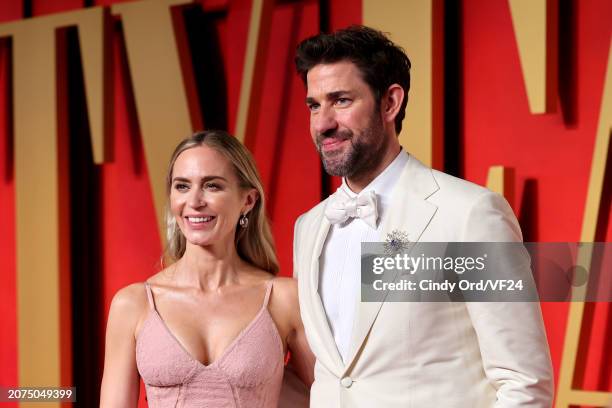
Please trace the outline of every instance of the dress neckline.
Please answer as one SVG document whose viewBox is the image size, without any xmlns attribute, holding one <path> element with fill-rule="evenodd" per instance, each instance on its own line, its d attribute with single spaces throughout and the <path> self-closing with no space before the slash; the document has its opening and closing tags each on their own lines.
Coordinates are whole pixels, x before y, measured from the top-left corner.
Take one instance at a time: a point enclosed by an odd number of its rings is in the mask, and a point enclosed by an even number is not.
<svg viewBox="0 0 612 408">
<path fill-rule="evenodd" d="M 266 291 L 263 304 L 255 316 L 251 320 L 238 334 L 215 360 L 207 364 L 194 357 L 194 356 L 177 337 L 172 331 L 157 310 L 153 300 L 149 282 L 145 282 L 145 286 L 149 296 L 150 307 L 150 311 L 154 317 L 155 316 L 162 326 L 172 339 L 189 359 L 193 361 L 203 368 L 210 368 L 218 365 L 227 356 L 240 340 L 255 324 L 265 312 L 271 317 L 267 307 L 272 287 L 272 278 L 266 282 Z M 274 331 L 281 342 L 281 351 L 282 349 L 282 340 L 275 323 L 272 321 L 274 327 Z M 137 341 L 142 332 L 142 328 L 137 337 Z"/>
</svg>

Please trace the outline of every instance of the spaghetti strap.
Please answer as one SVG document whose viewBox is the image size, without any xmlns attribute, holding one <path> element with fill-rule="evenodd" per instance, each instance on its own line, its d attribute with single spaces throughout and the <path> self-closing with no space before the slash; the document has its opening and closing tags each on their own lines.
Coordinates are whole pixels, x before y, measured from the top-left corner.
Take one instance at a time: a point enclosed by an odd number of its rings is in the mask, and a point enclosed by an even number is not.
<svg viewBox="0 0 612 408">
<path fill-rule="evenodd" d="M 151 310 L 155 310 L 155 303 L 153 297 L 152 290 L 151 292 L 150 284 L 147 282 L 144 283 L 145 286 L 148 300 L 149 306 Z"/>
<path fill-rule="evenodd" d="M 272 288 L 273 284 L 272 283 L 273 279 L 271 279 L 266 282 L 267 287 L 266 292 L 264 300 L 263 305 L 264 308 L 268 306 L 268 304 Z"/>
</svg>

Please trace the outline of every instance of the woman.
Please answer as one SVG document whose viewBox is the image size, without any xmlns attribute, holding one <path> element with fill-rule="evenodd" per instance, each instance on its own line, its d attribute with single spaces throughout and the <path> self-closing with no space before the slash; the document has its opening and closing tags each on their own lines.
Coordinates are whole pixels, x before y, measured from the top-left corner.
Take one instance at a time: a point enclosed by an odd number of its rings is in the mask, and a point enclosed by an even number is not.
<svg viewBox="0 0 612 408">
<path fill-rule="evenodd" d="M 175 262 L 143 283 L 132 284 L 120 290 L 112 300 L 107 327 L 105 362 L 101 393 L 101 407 L 133 407 L 138 404 L 139 374 L 145 382 L 148 402 L 151 407 L 203 407 L 277 407 L 286 353 L 290 349 L 297 375 L 309 386 L 312 382 L 314 359 L 308 347 L 299 313 L 296 282 L 292 279 L 273 277 L 279 271 L 265 210 L 263 188 L 253 160 L 247 150 L 233 137 L 222 131 L 199 132 L 180 143 L 172 156 L 166 181 L 169 200 L 167 218 L 168 254 Z"/>
</svg>

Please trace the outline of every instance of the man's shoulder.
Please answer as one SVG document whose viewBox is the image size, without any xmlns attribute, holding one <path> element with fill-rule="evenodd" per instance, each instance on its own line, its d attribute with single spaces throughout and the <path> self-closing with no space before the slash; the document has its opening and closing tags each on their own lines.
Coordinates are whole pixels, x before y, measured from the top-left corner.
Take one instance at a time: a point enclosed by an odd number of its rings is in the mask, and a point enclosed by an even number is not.
<svg viewBox="0 0 612 408">
<path fill-rule="evenodd" d="M 418 160 L 415 156 L 409 154 L 409 159 L 405 168 L 402 174 L 401 179 L 404 183 L 410 185 L 407 191 L 421 195 L 443 195 L 450 194 L 457 195 L 468 198 L 482 195 L 482 194 L 490 191 L 485 187 L 438 170 L 434 169 Z"/>
<path fill-rule="evenodd" d="M 504 197 L 498 193 L 478 184 L 435 170 L 431 171 L 439 186 L 439 190 L 427 200 L 436 205 L 439 209 L 451 214 L 459 220 L 468 215 L 472 211 L 480 209 L 484 211 L 488 211 L 495 209 L 510 214 L 512 210 Z"/>
<path fill-rule="evenodd" d="M 406 170 L 408 178 L 404 179 L 407 184 L 413 182 L 430 185 L 425 189 L 431 193 L 421 197 L 428 199 L 426 200 L 435 205 L 440 209 L 444 209 L 457 216 L 465 215 L 471 209 L 480 206 L 490 206 L 504 208 L 508 207 L 506 200 L 499 194 L 490 190 L 485 187 L 458 177 L 433 169 L 426 165 L 420 162 L 416 158 L 411 157 L 410 167 Z M 419 191 L 420 187 L 412 190 Z"/>
</svg>

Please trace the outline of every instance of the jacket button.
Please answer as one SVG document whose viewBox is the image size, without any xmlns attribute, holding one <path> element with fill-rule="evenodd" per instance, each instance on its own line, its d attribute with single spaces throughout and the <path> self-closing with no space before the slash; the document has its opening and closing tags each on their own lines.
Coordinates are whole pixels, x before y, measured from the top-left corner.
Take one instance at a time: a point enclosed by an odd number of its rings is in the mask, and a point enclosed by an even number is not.
<svg viewBox="0 0 612 408">
<path fill-rule="evenodd" d="M 341 380 L 341 385 L 346 388 L 348 388 L 352 386 L 353 380 L 349 377 L 343 377 Z"/>
</svg>

